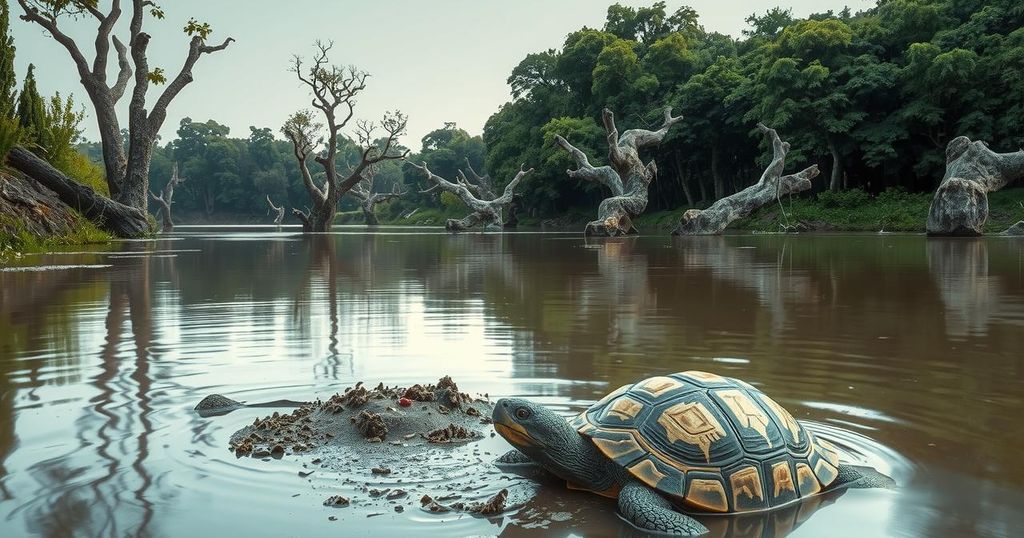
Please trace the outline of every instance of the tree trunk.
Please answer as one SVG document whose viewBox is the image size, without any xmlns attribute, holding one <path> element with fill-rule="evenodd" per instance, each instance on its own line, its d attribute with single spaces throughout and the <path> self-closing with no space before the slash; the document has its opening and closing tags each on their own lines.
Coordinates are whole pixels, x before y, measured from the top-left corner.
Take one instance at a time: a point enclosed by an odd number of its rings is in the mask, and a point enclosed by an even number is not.
<svg viewBox="0 0 1024 538">
<path fill-rule="evenodd" d="M 757 183 L 737 193 L 719 200 L 705 210 L 690 209 L 684 213 L 672 235 L 710 235 L 722 233 L 731 222 L 749 215 L 764 205 L 780 199 L 782 195 L 798 192 L 811 188 L 811 180 L 819 174 L 818 167 L 814 165 L 796 174 L 782 176 L 789 147 L 788 143 L 782 142 L 775 131 L 759 124 L 759 127 L 772 142 L 774 158 Z"/>
<path fill-rule="evenodd" d="M 971 140 L 961 135 L 949 143 L 946 150 L 946 169 L 944 177 L 937 190 L 930 208 L 927 223 L 927 234 L 932 235 L 961 236 L 982 236 L 989 211 L 987 193 L 1001 189 L 1007 184 L 1024 178 L 1024 150 L 1012 153 L 997 153 L 990 150 L 984 142 Z"/>
<path fill-rule="evenodd" d="M 680 183 L 687 201 L 687 205 L 690 207 L 695 207 L 696 205 L 690 188 L 688 184 L 689 174 L 683 164 L 680 152 L 676 151 L 675 154 L 676 167 L 680 178 Z"/>
<path fill-rule="evenodd" d="M 720 160 L 719 156 L 720 152 L 717 144 L 713 144 L 711 151 L 711 168 L 714 186 L 714 195 L 716 201 L 726 197 L 724 179 L 721 175 L 720 170 Z"/>
<path fill-rule="evenodd" d="M 585 154 L 571 145 L 561 136 L 556 137 L 556 143 L 571 154 L 577 165 L 577 170 L 568 170 L 569 177 L 602 183 L 612 190 L 613 196 L 602 201 L 598 209 L 598 219 L 587 224 L 585 235 L 612 236 L 638 233 L 632 224 L 632 219 L 641 214 L 647 207 L 649 184 L 656 178 L 657 168 L 653 161 L 645 165 L 638 154 L 641 149 L 658 146 L 674 124 L 683 118 L 671 116 L 671 109 L 665 107 L 663 125 L 658 130 L 630 129 L 620 134 L 615 124 L 614 113 L 609 109 L 604 109 L 602 115 L 609 148 L 609 166 L 595 168 L 591 166 Z"/>
<path fill-rule="evenodd" d="M 426 162 L 419 165 L 409 163 L 415 168 L 421 171 L 435 186 L 423 192 L 428 192 L 436 188 L 449 192 L 459 197 L 462 201 L 473 212 L 462 219 L 448 219 L 445 226 L 448 231 L 459 232 L 467 230 L 479 224 L 483 224 L 485 229 L 497 231 L 503 229 L 502 211 L 504 207 L 512 203 L 514 199 L 514 190 L 518 185 L 532 170 L 521 169 L 517 174 L 506 186 L 502 195 L 491 200 L 482 200 L 473 194 L 472 185 L 460 178 L 458 183 L 451 182 L 432 173 L 427 167 Z"/>
<path fill-rule="evenodd" d="M 838 191 L 842 189 L 842 180 L 844 173 L 844 163 L 833 138 L 829 135 L 827 145 L 833 160 L 833 164 L 831 172 L 830 185 L 829 187 L 831 191 Z"/>
<path fill-rule="evenodd" d="M 172 231 L 174 226 L 172 218 L 170 205 L 164 200 L 158 199 L 156 200 L 160 207 L 159 211 L 161 220 L 161 231 L 166 232 Z"/>
<path fill-rule="evenodd" d="M 7 161 L 10 165 L 56 193 L 60 200 L 80 213 L 102 229 L 118 237 L 127 238 L 139 237 L 151 231 L 144 211 L 119 203 L 97 193 L 92 188 L 77 183 L 25 148 L 16 145 L 8 154 Z"/>
<path fill-rule="evenodd" d="M 371 226 L 379 226 L 379 220 L 375 214 L 373 205 L 369 204 L 362 204 L 361 207 L 364 217 L 366 225 Z"/>
</svg>

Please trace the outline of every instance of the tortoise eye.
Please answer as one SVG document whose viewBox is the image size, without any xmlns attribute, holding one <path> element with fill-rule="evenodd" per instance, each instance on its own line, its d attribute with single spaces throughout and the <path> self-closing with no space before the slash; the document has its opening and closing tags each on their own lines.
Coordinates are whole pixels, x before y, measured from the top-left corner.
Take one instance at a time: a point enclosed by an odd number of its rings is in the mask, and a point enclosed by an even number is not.
<svg viewBox="0 0 1024 538">
<path fill-rule="evenodd" d="M 516 414 L 517 418 L 524 420 L 529 418 L 532 415 L 529 409 L 521 407 L 516 410 Z"/>
</svg>

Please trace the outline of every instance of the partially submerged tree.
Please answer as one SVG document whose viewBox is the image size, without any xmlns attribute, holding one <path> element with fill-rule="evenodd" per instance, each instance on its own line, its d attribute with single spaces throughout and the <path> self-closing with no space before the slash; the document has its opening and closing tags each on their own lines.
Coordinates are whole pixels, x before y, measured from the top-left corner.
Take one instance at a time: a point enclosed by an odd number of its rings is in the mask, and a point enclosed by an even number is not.
<svg viewBox="0 0 1024 538">
<path fill-rule="evenodd" d="M 987 193 L 998 190 L 1012 182 L 1024 179 L 1024 150 L 1011 153 L 995 153 L 982 141 L 972 141 L 963 135 L 950 141 L 946 149 L 946 170 L 929 210 L 927 229 L 928 235 L 969 236 L 981 236 L 989 211 Z"/>
<path fill-rule="evenodd" d="M 21 19 L 38 25 L 67 50 L 73 61 L 81 81 L 94 107 L 100 136 L 107 183 L 113 201 L 136 210 L 141 215 L 146 211 L 149 170 L 153 149 L 158 133 L 166 118 L 168 106 L 193 79 L 192 69 L 202 56 L 225 49 L 233 39 L 228 38 L 218 45 L 209 45 L 205 42 L 212 32 L 210 25 L 190 18 L 183 31 L 191 37 L 185 61 L 176 75 L 169 80 L 162 68 L 149 66 L 148 51 L 151 36 L 142 30 L 146 15 L 160 19 L 164 17 L 164 11 L 151 0 L 132 0 L 127 44 L 113 33 L 122 13 L 121 0 L 111 0 L 108 11 L 101 10 L 99 0 L 17 0 L 23 11 Z M 95 20 L 97 27 L 94 41 L 95 55 L 90 63 L 72 35 L 79 31 L 67 32 L 61 23 L 69 19 Z M 116 112 L 117 104 L 128 90 L 132 83 L 128 114 L 127 145 Z M 147 108 L 147 94 L 151 84 L 165 84 L 164 89 L 151 108 Z M 116 79 L 111 84 L 108 80 L 108 64 L 111 54 L 111 45 L 116 52 L 118 66 Z M 131 229 L 136 226 L 129 224 L 115 228 Z M 106 218 L 122 218 L 108 213 Z M 97 199 L 93 203 L 110 205 Z"/>
<path fill-rule="evenodd" d="M 758 123 L 758 129 L 767 137 L 773 148 L 773 159 L 760 178 L 758 182 L 743 190 L 727 197 L 720 199 L 708 208 L 703 210 L 694 209 L 686 210 L 672 235 L 710 235 L 722 233 L 732 221 L 746 217 L 761 207 L 774 201 L 781 201 L 781 196 L 803 191 L 812 188 L 811 180 L 820 174 L 817 165 L 813 165 L 798 173 L 783 176 L 786 156 L 790 148 L 790 144 L 781 140 L 775 130 Z"/>
<path fill-rule="evenodd" d="M 406 193 L 400 191 L 397 183 L 390 193 L 373 192 L 376 173 L 375 167 L 370 167 L 364 173 L 365 178 L 349 191 L 349 195 L 358 200 L 365 219 L 365 223 L 369 226 L 374 226 L 379 225 L 379 221 L 376 215 L 376 206 L 380 204 L 402 196 Z"/>
<path fill-rule="evenodd" d="M 276 206 L 275 207 L 268 194 L 266 198 L 271 209 L 276 215 L 274 219 L 274 223 L 279 227 L 282 225 L 284 217 L 285 212 L 285 208 L 282 206 Z"/>
<path fill-rule="evenodd" d="M 589 223 L 585 230 L 585 235 L 613 236 L 637 233 L 631 220 L 643 212 L 648 202 L 648 187 L 657 174 L 656 164 L 652 161 L 645 166 L 638 153 L 642 149 L 654 147 L 660 144 L 672 126 L 682 120 L 682 116 L 672 117 L 671 108 L 665 107 L 664 112 L 664 122 L 658 130 L 631 129 L 619 134 L 615 124 L 614 113 L 606 108 L 602 113 L 609 149 L 609 166 L 595 167 L 591 165 L 587 156 L 561 136 L 555 136 L 556 143 L 571 154 L 577 165 L 577 169 L 567 171 L 570 178 L 596 182 L 609 188 L 613 196 L 602 201 L 598 209 L 598 219 Z"/>
<path fill-rule="evenodd" d="M 432 173 L 425 162 L 420 165 L 409 164 L 424 174 L 435 185 L 422 192 L 429 192 L 439 188 L 443 191 L 456 195 L 472 212 L 461 220 L 448 219 L 445 226 L 448 231 L 458 232 L 467 230 L 479 224 L 483 225 L 485 229 L 498 230 L 503 229 L 502 211 L 504 207 L 513 202 L 515 189 L 524 177 L 534 170 L 527 170 L 522 167 L 515 177 L 506 185 L 501 196 L 486 198 L 486 189 L 479 189 L 479 183 L 475 186 L 469 183 L 464 174 L 460 170 L 456 184 Z M 474 190 L 480 195 L 483 199 L 474 194 Z"/>
<path fill-rule="evenodd" d="M 380 125 L 386 136 L 374 143 L 373 134 L 377 126 L 371 122 L 359 121 L 359 141 L 362 146 L 359 161 L 345 178 L 337 170 L 340 131 L 353 119 L 357 95 L 365 89 L 369 74 L 351 66 L 345 67 L 330 64 L 329 55 L 333 43 L 316 42 L 317 52 L 310 67 L 306 67 L 302 58 L 298 56 L 294 58 L 291 70 L 304 85 L 308 86 L 313 95 L 312 106 L 320 112 L 326 122 L 327 131 L 321 153 L 313 155 L 315 148 L 321 141 L 321 132 L 324 126 L 316 121 L 312 110 L 301 110 L 292 115 L 281 130 L 291 143 L 311 202 L 308 212 L 293 208 L 292 212 L 302 222 L 304 232 L 326 232 L 330 230 L 340 198 L 354 188 L 364 179 L 364 170 L 381 161 L 403 159 L 409 152 L 397 150 L 397 138 L 406 132 L 407 116 L 398 111 L 386 113 Z M 323 187 L 317 186 L 309 169 L 310 158 L 322 167 L 325 175 Z"/>
<path fill-rule="evenodd" d="M 172 164 L 172 174 L 170 179 L 160 195 L 150 192 L 152 199 L 159 204 L 162 224 L 162 231 L 167 232 L 171 231 L 174 225 L 171 214 L 171 206 L 173 202 L 174 189 L 187 178 L 179 176 L 178 162 Z"/>
</svg>

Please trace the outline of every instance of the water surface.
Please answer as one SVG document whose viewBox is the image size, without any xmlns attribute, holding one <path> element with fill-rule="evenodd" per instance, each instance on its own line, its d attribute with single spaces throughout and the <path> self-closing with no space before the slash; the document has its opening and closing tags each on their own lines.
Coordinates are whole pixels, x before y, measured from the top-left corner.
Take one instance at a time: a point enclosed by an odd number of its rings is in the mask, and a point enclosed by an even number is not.
<svg viewBox="0 0 1024 538">
<path fill-rule="evenodd" d="M 432 456 L 430 465 L 406 472 L 401 514 L 391 504 L 365 498 L 367 485 L 396 486 L 403 473 L 382 480 L 354 470 L 349 478 L 322 471 L 300 478 L 311 458 L 237 459 L 226 448 L 230 434 L 263 413 L 254 409 L 203 420 L 190 409 L 211 391 L 248 401 L 326 396 L 359 380 L 406 385 L 452 375 L 468 392 L 535 397 L 566 414 L 577 412 L 622 384 L 660 373 L 699 369 L 744 379 L 769 394 L 821 435 L 840 445 L 847 460 L 873 465 L 897 478 L 899 491 L 854 490 L 826 499 L 812 510 L 763 518 L 703 518 L 722 536 L 1017 536 L 1024 525 L 1024 426 L 1024 242 L 1010 239 L 944 240 L 895 235 L 734 236 L 680 239 L 659 236 L 589 241 L 576 234 L 449 235 L 430 229 L 383 228 L 376 233 L 349 227 L 311 241 L 290 230 L 180 227 L 171 237 L 24 257 L 0 265 L 0 536 L 63 536 L 300 535 L 304 536 L 485 535 L 619 536 L 637 534 L 615 516 L 614 502 L 563 488 L 552 480 L 503 474 L 486 463 L 509 447 L 498 437 Z M 520 506 L 491 520 L 457 514 L 433 515 L 418 510 L 420 494 L 461 490 L 466 500 L 486 497 L 504 486 L 515 492 Z M 358 501 L 346 509 L 325 508 L 322 499 L 340 492 Z"/>
</svg>

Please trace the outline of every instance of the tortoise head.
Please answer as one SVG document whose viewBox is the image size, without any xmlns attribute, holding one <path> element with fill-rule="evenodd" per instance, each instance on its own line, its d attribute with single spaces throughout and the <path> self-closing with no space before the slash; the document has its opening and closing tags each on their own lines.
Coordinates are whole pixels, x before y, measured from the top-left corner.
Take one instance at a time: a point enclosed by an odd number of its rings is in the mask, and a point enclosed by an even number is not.
<svg viewBox="0 0 1024 538">
<path fill-rule="evenodd" d="M 547 408 L 524 399 L 514 398 L 506 398 L 498 401 L 493 409 L 492 418 L 497 432 L 512 445 L 535 461 L 548 468 L 560 466 L 571 460 L 580 443 L 580 435 L 565 419 Z"/>
</svg>

